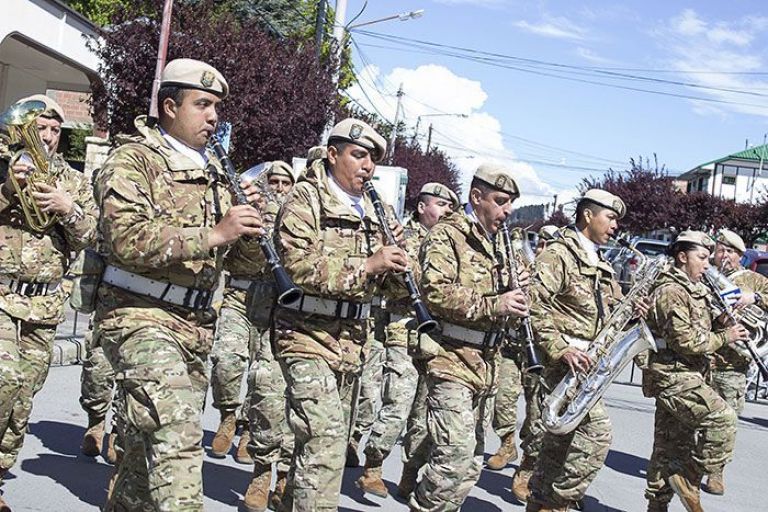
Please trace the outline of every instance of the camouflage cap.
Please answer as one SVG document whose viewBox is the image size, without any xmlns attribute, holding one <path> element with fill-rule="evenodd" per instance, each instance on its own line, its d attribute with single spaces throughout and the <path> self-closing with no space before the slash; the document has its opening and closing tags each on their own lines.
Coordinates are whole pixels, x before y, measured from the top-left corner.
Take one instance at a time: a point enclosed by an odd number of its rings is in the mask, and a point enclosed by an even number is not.
<svg viewBox="0 0 768 512">
<path fill-rule="evenodd" d="M 35 94 L 21 99 L 16 102 L 17 105 L 27 101 L 39 101 L 44 103 L 47 109 L 40 115 L 44 117 L 53 118 L 58 119 L 61 123 L 65 122 L 64 112 L 58 103 L 49 97 L 43 94 Z"/>
<path fill-rule="evenodd" d="M 186 89 L 196 89 L 206 91 L 214 94 L 223 99 L 227 97 L 229 92 L 229 87 L 224 77 L 220 72 L 210 65 L 204 62 L 192 59 L 181 58 L 173 60 L 167 64 L 162 73 L 161 78 L 161 86 L 177 86 Z"/>
<path fill-rule="evenodd" d="M 455 209 L 459 206 L 459 200 L 456 194 L 446 186 L 440 183 L 431 182 L 424 185 L 419 192 L 419 196 L 426 195 L 434 196 L 440 198 L 450 201 Z"/>
<path fill-rule="evenodd" d="M 673 246 L 683 242 L 695 244 L 703 247 L 711 251 L 714 247 L 715 244 L 711 237 L 702 231 L 687 230 L 680 233 L 673 243 Z"/>
<path fill-rule="evenodd" d="M 500 191 L 508 193 L 516 198 L 520 196 L 520 191 L 513 177 L 511 169 L 498 164 L 490 163 L 484 163 L 479 166 L 474 175 L 474 179 L 479 179 L 486 183 L 490 186 Z"/>
<path fill-rule="evenodd" d="M 604 190 L 598 189 L 589 189 L 584 195 L 579 202 L 584 201 L 588 201 L 604 207 L 613 211 L 617 214 L 620 219 L 624 217 L 626 213 L 626 204 L 617 196 Z"/>
<path fill-rule="evenodd" d="M 552 225 L 543 225 L 538 232 L 538 236 L 540 240 L 548 241 L 553 240 L 557 237 L 559 230 L 558 226 Z"/>
<path fill-rule="evenodd" d="M 308 150 L 307 159 L 308 164 L 316 160 L 323 159 L 327 158 L 327 146 L 314 146 Z"/>
<path fill-rule="evenodd" d="M 377 162 L 382 159 L 386 151 L 387 144 L 386 140 L 369 125 L 363 121 L 352 118 L 348 118 L 335 125 L 330 134 L 328 140 L 328 144 L 334 141 L 343 141 L 355 144 L 369 150 L 374 161 Z"/>
<path fill-rule="evenodd" d="M 739 252 L 739 253 L 744 254 L 746 251 L 746 246 L 743 240 L 739 235 L 732 231 L 727 229 L 722 229 L 718 234 L 716 240 L 717 242 L 731 247 Z"/>
<path fill-rule="evenodd" d="M 271 166 L 267 174 L 268 177 L 275 175 L 285 176 L 290 178 L 293 183 L 295 183 L 295 178 L 292 167 L 287 163 L 278 159 L 277 161 L 273 161 Z"/>
</svg>

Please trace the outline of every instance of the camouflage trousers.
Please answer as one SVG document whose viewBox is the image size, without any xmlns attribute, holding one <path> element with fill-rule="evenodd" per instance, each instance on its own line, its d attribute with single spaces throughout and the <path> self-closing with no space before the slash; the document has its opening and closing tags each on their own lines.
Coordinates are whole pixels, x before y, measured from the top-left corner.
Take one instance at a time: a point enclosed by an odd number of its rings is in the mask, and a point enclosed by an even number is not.
<svg viewBox="0 0 768 512">
<path fill-rule="evenodd" d="M 372 461 L 381 462 L 388 456 L 405 426 L 412 408 L 416 394 L 419 376 L 412 359 L 408 353 L 407 344 L 408 331 L 402 323 L 392 322 L 387 327 L 387 343 L 385 347 L 385 359 L 383 371 L 383 386 L 381 392 L 382 403 L 372 427 L 370 436 L 366 442 L 365 453 L 367 463 Z"/>
<path fill-rule="evenodd" d="M 742 413 L 745 405 L 745 401 L 747 380 L 747 370 L 742 371 L 732 370 L 721 370 L 715 369 L 710 372 L 709 381 L 712 387 L 738 415 Z"/>
<path fill-rule="evenodd" d="M 492 426 L 496 434 L 503 439 L 510 435 L 514 436 L 517 429 L 517 404 L 523 389 L 522 382 L 522 375 L 519 362 L 516 354 L 506 353 L 503 349 L 499 367 L 498 390 L 494 401 Z"/>
<path fill-rule="evenodd" d="M 422 360 L 413 360 L 414 367 L 417 371 L 418 379 L 415 387 L 416 391 L 411 409 L 406 422 L 405 432 L 402 439 L 402 448 L 401 453 L 403 465 L 416 470 L 424 466 L 427 462 L 431 446 L 427 422 L 427 399 L 428 393 L 426 369 Z"/>
<path fill-rule="evenodd" d="M 277 470 L 281 472 L 289 472 L 294 447 L 293 436 L 286 418 L 286 385 L 279 362 L 273 356 L 269 331 L 265 331 L 254 345 L 248 377 L 248 396 L 245 401 L 250 404 L 248 411 L 248 422 L 250 430 L 250 441 L 247 450 L 256 463 L 266 465 L 277 464 Z"/>
<path fill-rule="evenodd" d="M 532 437 L 539 436 L 536 440 L 539 452 L 529 486 L 532 493 L 531 500 L 537 503 L 554 508 L 566 506 L 583 498 L 589 486 L 603 466 L 609 450 L 612 438 L 611 423 L 601 398 L 578 426 L 570 434 L 558 435 L 546 432 L 540 419 L 533 428 Z M 558 367 L 545 372 L 546 383 L 551 389 L 558 383 L 564 373 L 563 369 Z"/>
<path fill-rule="evenodd" d="M 485 432 L 491 420 L 493 393 L 476 393 L 465 385 L 428 376 L 427 420 L 432 446 L 424 474 L 409 502 L 412 511 L 455 511 L 460 509 L 467 496 L 478 480 L 482 467 L 485 443 Z"/>
<path fill-rule="evenodd" d="M 338 505 L 348 443 L 351 435 L 350 428 L 354 421 L 359 391 L 359 376 L 355 374 L 334 372 L 323 359 L 294 358 L 290 357 L 280 361 L 287 386 L 287 395 L 289 407 L 288 422 L 295 437 L 295 447 L 287 486 L 282 504 L 284 509 L 296 512 L 323 511 L 335 511 Z"/>
<path fill-rule="evenodd" d="M 656 407 L 653 451 L 647 468 L 647 486 L 645 495 L 648 500 L 667 503 L 673 498 L 673 492 L 667 481 L 668 477 L 681 471 L 693 472 L 696 477 L 714 473 L 722 469 L 732 458 L 735 438 L 737 417 L 735 412 L 711 387 L 707 385 L 699 374 L 693 374 L 691 378 L 698 382 L 697 386 L 681 391 L 676 385 L 674 393 L 662 393 L 656 397 Z"/>
<path fill-rule="evenodd" d="M 56 326 L 37 324 L 23 321 L 12 317 L 0 310 L 0 432 L 2 436 L 0 443 L 0 469 L 10 469 L 15 463 L 22 447 L 32 409 L 33 398 L 42 387 L 47 376 L 52 355 Z"/>
<path fill-rule="evenodd" d="M 357 414 L 352 437 L 358 444 L 362 438 L 370 432 L 376 417 L 379 404 L 381 400 L 383 372 L 385 352 L 382 342 L 376 339 L 371 335 L 368 340 L 370 344 L 370 351 L 365 361 L 360 379 L 360 388 L 357 409 Z"/>
<path fill-rule="evenodd" d="M 86 333 L 84 338 L 85 350 L 85 356 L 81 372 L 81 394 L 79 400 L 82 409 L 87 413 L 90 423 L 96 423 L 104 420 L 112 403 L 114 382 L 114 372 L 100 344 L 94 344 L 93 332 L 90 328 Z"/>
<path fill-rule="evenodd" d="M 248 421 L 246 417 L 250 408 L 246 401 L 250 393 L 246 393 L 245 405 L 241 399 L 241 386 L 245 372 L 248 368 L 248 361 L 253 342 L 257 342 L 261 334 L 257 328 L 253 326 L 244 313 L 234 307 L 228 307 L 226 298 L 221 308 L 216 328 L 213 348 L 211 354 L 211 387 L 213 402 L 213 407 L 223 412 L 238 411 L 238 418 L 241 423 Z"/>
<path fill-rule="evenodd" d="M 201 414 L 207 389 L 206 354 L 192 352 L 185 348 L 185 341 L 178 332 L 159 324 L 131 329 L 101 330 L 97 323 L 94 333 L 116 371 L 117 392 L 114 404 L 118 432 L 123 441 L 123 449 L 113 480 L 112 500 L 106 506 L 106 511 L 141 510 L 174 511 L 203 511 L 202 474 L 203 451 Z"/>
</svg>

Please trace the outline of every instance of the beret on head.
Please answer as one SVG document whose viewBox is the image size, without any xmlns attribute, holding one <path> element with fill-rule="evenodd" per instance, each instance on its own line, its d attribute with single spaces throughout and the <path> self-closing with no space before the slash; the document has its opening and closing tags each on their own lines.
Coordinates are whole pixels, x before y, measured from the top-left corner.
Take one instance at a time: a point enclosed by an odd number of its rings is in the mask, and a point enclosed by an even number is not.
<svg viewBox="0 0 768 512">
<path fill-rule="evenodd" d="M 556 225 L 546 225 L 542 226 L 538 232 L 539 239 L 547 241 L 554 240 L 557 236 L 559 229 Z"/>
<path fill-rule="evenodd" d="M 598 189 L 591 189 L 587 191 L 579 202 L 586 201 L 602 206 L 615 212 L 621 220 L 626 215 L 626 204 L 617 196 L 604 190 Z"/>
<path fill-rule="evenodd" d="M 187 89 L 196 89 L 206 91 L 214 94 L 222 99 L 227 98 L 229 91 L 229 87 L 223 75 L 212 66 L 204 62 L 192 59 L 181 58 L 173 60 L 166 65 L 161 76 L 161 86 L 175 86 Z"/>
<path fill-rule="evenodd" d="M 682 242 L 687 242 L 701 246 L 711 251 L 714 247 L 715 244 L 711 237 L 702 231 L 687 230 L 680 233 L 673 243 L 673 246 Z"/>
<path fill-rule="evenodd" d="M 501 165 L 493 163 L 484 163 L 479 166 L 474 175 L 474 178 L 481 180 L 497 190 L 508 193 L 516 198 L 520 196 L 520 192 L 512 173 L 510 169 Z"/>
<path fill-rule="evenodd" d="M 450 201 L 452 204 L 454 209 L 459 206 L 459 200 L 456 194 L 446 186 L 440 183 L 431 182 L 424 185 L 419 192 L 419 196 L 426 195 L 434 196 L 440 198 Z"/>
<path fill-rule="evenodd" d="M 329 136 L 328 141 L 329 146 L 333 141 L 343 141 L 349 143 L 355 144 L 369 150 L 374 161 L 377 162 L 383 158 L 386 151 L 387 145 L 386 140 L 369 125 L 363 121 L 352 118 L 347 118 L 334 126 Z"/>
<path fill-rule="evenodd" d="M 716 239 L 717 242 L 731 247 L 739 252 L 740 254 L 744 254 L 746 251 L 746 246 L 743 240 L 739 235 L 734 232 L 727 229 L 722 229 L 719 233 Z"/>
<path fill-rule="evenodd" d="M 277 161 L 273 161 L 269 171 L 267 172 L 267 176 L 270 177 L 274 175 L 279 175 L 289 177 L 294 184 L 295 182 L 295 178 L 292 167 L 287 163 L 278 159 Z"/>
<path fill-rule="evenodd" d="M 18 105 L 27 101 L 39 101 L 45 103 L 46 109 L 41 115 L 44 117 L 57 118 L 61 123 L 65 122 L 64 112 L 60 105 L 48 96 L 41 94 L 37 94 L 20 99 L 15 103 Z"/>
</svg>

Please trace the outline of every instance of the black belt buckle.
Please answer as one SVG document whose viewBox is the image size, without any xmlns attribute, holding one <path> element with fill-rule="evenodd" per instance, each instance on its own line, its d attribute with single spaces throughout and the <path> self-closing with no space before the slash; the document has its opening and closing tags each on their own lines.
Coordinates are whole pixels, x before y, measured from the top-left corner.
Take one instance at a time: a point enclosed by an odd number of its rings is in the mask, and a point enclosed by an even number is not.
<svg viewBox="0 0 768 512">
<path fill-rule="evenodd" d="M 500 343 L 503 338 L 503 334 L 502 331 L 491 331 L 486 333 L 483 343 L 484 348 L 489 349 L 493 349 L 497 347 Z"/>
</svg>

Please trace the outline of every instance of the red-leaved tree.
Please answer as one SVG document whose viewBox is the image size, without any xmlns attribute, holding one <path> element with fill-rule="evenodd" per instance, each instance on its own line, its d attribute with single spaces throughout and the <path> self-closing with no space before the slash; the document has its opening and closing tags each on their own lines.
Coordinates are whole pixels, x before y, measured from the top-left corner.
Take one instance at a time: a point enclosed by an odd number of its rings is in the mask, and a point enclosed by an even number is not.
<svg viewBox="0 0 768 512">
<path fill-rule="evenodd" d="M 418 194 L 423 185 L 430 182 L 442 183 L 459 195 L 459 171 L 443 152 L 434 149 L 426 154 L 417 142 L 410 142 L 404 139 L 398 139 L 393 156 L 393 165 L 408 169 L 408 182 L 406 190 L 406 208 L 411 210 L 416 207 Z"/>
</svg>

